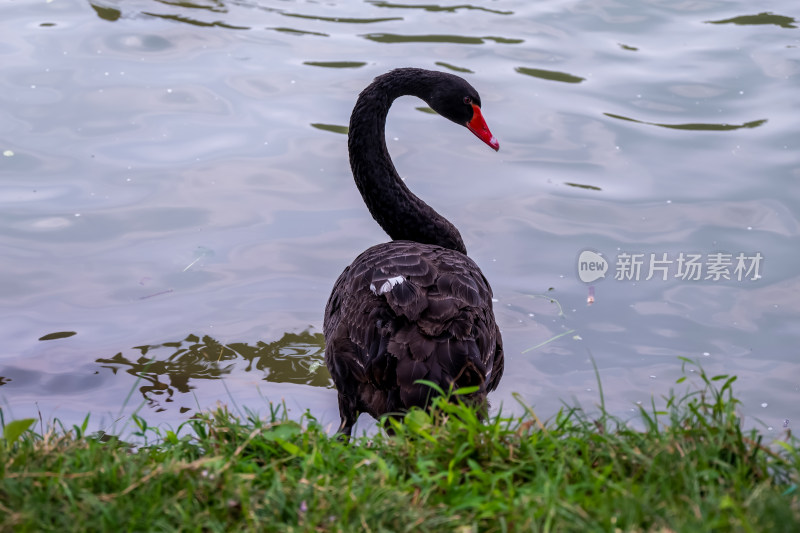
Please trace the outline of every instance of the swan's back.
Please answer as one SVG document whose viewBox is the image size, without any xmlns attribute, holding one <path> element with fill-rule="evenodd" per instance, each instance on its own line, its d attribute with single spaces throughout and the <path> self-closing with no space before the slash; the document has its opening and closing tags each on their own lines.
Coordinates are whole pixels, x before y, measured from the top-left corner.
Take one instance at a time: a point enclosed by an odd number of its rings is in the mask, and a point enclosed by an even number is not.
<svg viewBox="0 0 800 533">
<path fill-rule="evenodd" d="M 479 390 L 469 398 L 476 404 L 486 404 L 486 393 L 496 388 L 503 371 L 502 341 L 493 316 L 491 288 L 475 263 L 463 253 L 438 246 L 400 240 L 378 245 L 363 252 L 341 275 L 336 282 L 325 310 L 326 362 L 338 390 L 343 433 L 349 434 L 359 412 L 367 412 L 376 417 L 388 413 L 399 413 L 413 406 L 426 407 L 432 390 L 416 381 L 426 380 L 437 384 L 443 389 L 477 386 Z"/>
</svg>

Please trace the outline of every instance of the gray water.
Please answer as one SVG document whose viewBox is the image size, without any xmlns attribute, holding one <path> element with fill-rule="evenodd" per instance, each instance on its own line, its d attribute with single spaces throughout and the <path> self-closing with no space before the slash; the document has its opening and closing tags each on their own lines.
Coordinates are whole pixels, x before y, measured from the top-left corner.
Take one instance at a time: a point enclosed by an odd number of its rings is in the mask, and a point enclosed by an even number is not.
<svg viewBox="0 0 800 533">
<path fill-rule="evenodd" d="M 151 423 L 175 424 L 218 403 L 264 413 L 269 402 L 285 402 L 294 416 L 308 410 L 326 424 L 339 424 L 334 391 L 322 362 L 321 315 L 334 278 L 360 251 L 387 238 L 369 216 L 351 180 L 344 133 L 355 96 L 373 77 L 394 67 L 415 66 L 459 73 L 481 92 L 484 116 L 502 145 L 496 154 L 468 132 L 421 109 L 422 101 L 398 99 L 388 117 L 387 140 L 397 167 L 412 189 L 455 223 L 495 291 L 496 314 L 505 338 L 506 375 L 491 399 L 495 408 L 521 413 L 515 393 L 547 419 L 565 402 L 591 408 L 600 401 L 592 360 L 599 369 L 607 408 L 623 417 L 671 390 L 682 373 L 680 356 L 699 361 L 708 374 L 734 374 L 745 417 L 775 435 L 800 421 L 800 331 L 800 223 L 800 38 L 797 2 L 685 1 L 414 2 L 206 1 L 54 1 L 0 3 L 0 404 L 6 419 L 40 415 L 76 424 L 90 412 L 92 428 L 121 427 L 136 410 Z M 578 257 L 587 249 L 595 263 L 608 262 L 605 277 L 586 283 L 579 278 Z M 678 259 L 694 253 L 702 270 L 696 280 L 682 278 Z M 643 261 L 641 272 L 625 270 L 625 253 Z"/>
</svg>

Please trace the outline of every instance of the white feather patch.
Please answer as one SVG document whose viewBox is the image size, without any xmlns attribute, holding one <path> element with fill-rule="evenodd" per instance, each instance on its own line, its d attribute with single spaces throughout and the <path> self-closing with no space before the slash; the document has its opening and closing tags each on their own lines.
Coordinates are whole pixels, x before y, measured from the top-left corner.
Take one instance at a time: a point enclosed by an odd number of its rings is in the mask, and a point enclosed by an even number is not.
<svg viewBox="0 0 800 533">
<path fill-rule="evenodd" d="M 405 278 L 402 276 L 394 276 L 396 277 L 389 278 L 383 283 L 379 289 L 376 289 L 374 283 L 370 283 L 370 290 L 376 295 L 382 295 L 392 290 L 395 286 L 404 282 Z"/>
</svg>

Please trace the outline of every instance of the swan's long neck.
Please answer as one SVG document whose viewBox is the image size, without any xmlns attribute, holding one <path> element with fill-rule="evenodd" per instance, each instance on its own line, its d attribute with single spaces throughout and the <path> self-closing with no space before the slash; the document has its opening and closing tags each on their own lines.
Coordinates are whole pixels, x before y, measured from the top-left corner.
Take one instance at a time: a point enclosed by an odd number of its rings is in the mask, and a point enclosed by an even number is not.
<svg viewBox="0 0 800 533">
<path fill-rule="evenodd" d="M 350 119 L 348 145 L 351 168 L 358 188 L 372 216 L 393 240 L 409 240 L 449 248 L 466 254 L 466 249 L 459 233 L 455 226 L 411 192 L 398 175 L 387 150 L 384 130 L 388 111 L 393 101 L 400 96 L 411 95 L 427 100 L 431 81 L 428 71 L 413 69 L 402 69 L 380 76 L 359 95 Z"/>
</svg>

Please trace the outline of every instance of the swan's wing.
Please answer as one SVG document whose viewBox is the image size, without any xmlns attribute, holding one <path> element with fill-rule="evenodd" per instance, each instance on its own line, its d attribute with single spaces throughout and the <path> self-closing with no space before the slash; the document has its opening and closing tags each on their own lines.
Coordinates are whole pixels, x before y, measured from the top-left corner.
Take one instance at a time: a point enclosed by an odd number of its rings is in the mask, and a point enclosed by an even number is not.
<svg viewBox="0 0 800 533">
<path fill-rule="evenodd" d="M 426 403 L 430 390 L 415 384 L 418 379 L 431 381 L 446 389 L 450 386 L 478 386 L 482 394 L 496 386 L 502 371 L 502 348 L 492 310 L 491 289 L 475 263 L 466 256 L 448 249 L 406 241 L 394 241 L 368 249 L 339 277 L 327 307 L 325 316 L 326 358 L 337 359 L 328 364 L 338 388 L 345 376 L 336 369 L 354 356 L 364 369 L 350 361 L 346 374 L 380 390 L 399 391 L 397 409 Z M 347 345 L 344 356 L 327 352 L 343 345 Z"/>
</svg>

